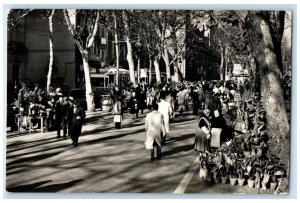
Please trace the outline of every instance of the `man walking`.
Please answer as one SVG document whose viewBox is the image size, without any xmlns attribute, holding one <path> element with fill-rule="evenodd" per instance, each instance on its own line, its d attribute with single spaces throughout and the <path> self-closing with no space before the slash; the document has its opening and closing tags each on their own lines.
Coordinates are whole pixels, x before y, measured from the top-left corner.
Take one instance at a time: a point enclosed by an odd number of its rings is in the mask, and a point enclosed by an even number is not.
<svg viewBox="0 0 300 203">
<path fill-rule="evenodd" d="M 153 161 L 155 157 L 154 155 L 154 151 L 156 148 L 157 154 L 157 158 L 161 158 L 162 157 L 161 153 L 162 141 L 166 134 L 163 115 L 157 111 L 159 106 L 155 105 L 153 107 L 153 111 L 147 114 L 146 118 L 145 127 L 147 134 L 145 143 L 146 149 L 150 150 L 151 161 L 152 159 Z"/>
<path fill-rule="evenodd" d="M 71 122 L 71 138 L 73 142 L 72 143 L 74 147 L 78 146 L 78 141 L 79 137 L 81 134 L 82 127 L 83 121 L 85 117 L 86 116 L 84 111 L 82 107 L 79 106 L 79 102 L 78 101 L 74 101 L 73 105 L 73 109 L 72 107 L 69 112 L 70 114 L 69 116 L 72 121 Z"/>
<path fill-rule="evenodd" d="M 169 120 L 172 114 L 172 109 L 171 105 L 167 102 L 165 100 L 166 95 L 165 94 L 161 92 L 160 99 L 160 103 L 158 105 L 158 112 L 162 114 L 163 116 L 164 122 L 166 133 L 169 133 Z M 165 144 L 165 135 L 163 139 L 163 144 Z"/>
</svg>

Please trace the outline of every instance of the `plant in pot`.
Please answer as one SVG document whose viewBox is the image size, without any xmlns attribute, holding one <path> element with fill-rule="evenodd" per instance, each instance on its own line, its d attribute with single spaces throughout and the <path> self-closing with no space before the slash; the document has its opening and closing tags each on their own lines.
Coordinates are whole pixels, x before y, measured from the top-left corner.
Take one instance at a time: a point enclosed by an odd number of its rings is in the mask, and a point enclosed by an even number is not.
<svg viewBox="0 0 300 203">
<path fill-rule="evenodd" d="M 255 174 L 255 187 L 259 189 L 261 186 L 261 173 L 257 170 Z"/>
<path fill-rule="evenodd" d="M 221 182 L 224 184 L 226 184 L 228 179 L 228 175 L 227 175 L 225 166 L 226 165 L 222 164 L 219 169 L 221 178 Z"/>
<path fill-rule="evenodd" d="M 266 190 L 267 188 L 267 184 L 269 183 L 270 177 L 269 172 L 267 170 L 266 168 L 263 174 L 262 185 L 262 189 Z"/>
<path fill-rule="evenodd" d="M 234 186 L 237 182 L 237 178 L 236 167 L 236 163 L 234 163 L 231 167 L 229 178 L 230 182 L 230 184 Z"/>
<path fill-rule="evenodd" d="M 244 177 L 245 169 L 244 171 L 245 166 L 244 168 L 242 161 L 241 163 L 240 161 L 237 167 L 238 181 L 238 185 L 240 186 L 244 186 L 245 179 Z"/>
<path fill-rule="evenodd" d="M 237 181 L 236 166 L 236 158 L 237 158 L 235 154 L 224 154 L 225 163 L 227 172 L 229 173 L 230 184 L 233 185 L 235 185 Z"/>
<path fill-rule="evenodd" d="M 279 187 L 280 185 L 280 183 L 283 178 L 283 177 L 285 174 L 284 170 L 277 170 L 281 168 L 280 167 L 275 168 L 277 169 L 271 179 L 271 181 L 270 188 L 275 190 L 278 184 Z M 282 167 L 281 169 L 283 169 Z"/>
<path fill-rule="evenodd" d="M 234 186 L 235 184 L 236 186 L 237 180 L 237 175 L 236 174 L 232 174 L 230 175 L 229 176 L 230 184 Z"/>
<path fill-rule="evenodd" d="M 270 188 L 271 190 L 275 190 L 278 184 L 277 177 L 274 175 L 271 176 Z"/>
<path fill-rule="evenodd" d="M 213 181 L 216 185 L 217 184 L 220 182 L 219 179 L 219 175 L 218 166 L 216 165 L 212 168 L 211 172 L 213 176 Z"/>
<path fill-rule="evenodd" d="M 212 169 L 213 176 L 214 180 L 214 183 L 219 183 L 220 181 L 220 175 L 222 170 L 225 170 L 222 163 L 223 161 L 222 151 L 219 151 L 215 153 L 213 158 L 212 159 L 212 160 L 215 165 Z"/>
</svg>

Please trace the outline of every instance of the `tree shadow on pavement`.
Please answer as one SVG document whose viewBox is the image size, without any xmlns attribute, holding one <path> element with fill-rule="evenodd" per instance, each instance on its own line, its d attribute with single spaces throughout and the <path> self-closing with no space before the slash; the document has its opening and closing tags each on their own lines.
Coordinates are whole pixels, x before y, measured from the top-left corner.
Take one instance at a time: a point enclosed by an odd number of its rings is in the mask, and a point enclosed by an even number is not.
<svg viewBox="0 0 300 203">
<path fill-rule="evenodd" d="M 19 147 L 18 148 L 8 147 L 7 148 L 6 152 L 9 153 L 10 153 L 21 150 L 34 148 L 35 147 L 44 145 L 54 143 L 59 142 L 65 139 L 61 138 L 59 139 L 55 137 L 52 138 L 50 138 L 49 137 L 49 141 L 45 142 L 44 143 L 42 139 L 41 142 L 42 143 L 35 143 L 32 145 L 28 145 Z M 31 143 L 31 141 L 29 141 L 25 144 L 32 144 Z M 26 143 L 23 143 L 23 146 L 24 144 Z M 48 139 L 44 139 L 47 140 L 48 140 Z M 33 142 L 35 142 L 34 140 Z M 11 149 L 12 148 L 14 149 Z"/>
<path fill-rule="evenodd" d="M 31 162 L 38 161 L 44 159 L 46 159 L 50 157 L 55 156 L 61 153 L 62 152 L 52 152 L 54 153 L 49 153 L 37 155 L 35 156 L 27 157 L 15 160 L 6 164 L 8 170 L 9 169 L 9 165 L 10 166 L 21 163 L 27 162 Z"/>
<path fill-rule="evenodd" d="M 44 181 L 39 182 L 31 184 L 18 186 L 14 187 L 8 187 L 5 189 L 9 192 L 56 192 L 72 187 L 83 180 L 84 179 L 77 179 L 79 180 L 75 180 L 64 183 L 41 186 L 42 185 L 51 182 L 50 180 Z M 40 186 L 42 187 L 39 187 Z"/>
<path fill-rule="evenodd" d="M 131 134 L 133 134 L 143 132 L 146 130 L 142 129 L 140 130 L 136 130 L 131 133 L 126 132 L 121 134 L 109 136 L 103 137 L 96 139 L 91 140 L 83 142 L 79 142 L 80 144 L 85 145 L 94 143 L 98 143 L 98 142 L 110 140 L 119 138 L 127 136 Z M 120 132 L 122 132 L 121 130 Z"/>
<path fill-rule="evenodd" d="M 113 125 L 113 127 L 104 128 L 100 128 L 87 131 L 82 132 L 81 136 L 83 136 L 93 134 L 104 132 L 105 131 L 114 130 L 116 129 Z M 132 127 L 137 127 L 145 124 L 143 124 L 143 123 L 141 124 L 129 124 L 121 126 L 121 130 L 127 128 Z M 121 132 L 123 131 L 119 131 Z"/>
<path fill-rule="evenodd" d="M 179 146 L 172 149 L 172 150 L 167 151 L 163 152 L 165 151 L 162 152 L 162 157 L 169 156 L 175 154 L 179 152 L 185 151 L 189 151 L 192 150 L 194 145 L 193 144 L 189 144 L 187 145 Z"/>
<path fill-rule="evenodd" d="M 184 140 L 189 139 L 195 136 L 196 135 L 192 133 L 190 134 L 185 134 L 179 137 L 170 137 L 169 140 L 167 135 L 167 138 L 166 138 L 168 142 L 168 140 L 171 141 L 175 140 L 176 143 L 176 141 L 180 141 Z"/>
</svg>

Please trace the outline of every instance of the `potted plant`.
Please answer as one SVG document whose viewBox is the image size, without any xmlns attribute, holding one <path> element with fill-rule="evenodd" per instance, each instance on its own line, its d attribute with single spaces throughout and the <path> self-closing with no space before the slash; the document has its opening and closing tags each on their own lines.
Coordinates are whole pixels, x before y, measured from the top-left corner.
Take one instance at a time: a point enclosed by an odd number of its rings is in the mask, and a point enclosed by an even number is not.
<svg viewBox="0 0 300 203">
<path fill-rule="evenodd" d="M 249 176 L 249 178 L 247 182 L 248 182 L 248 187 L 250 188 L 254 188 L 255 182 L 255 176 L 253 175 L 251 176 Z"/>
<path fill-rule="evenodd" d="M 233 174 L 229 176 L 230 184 L 234 186 L 234 184 L 235 186 L 237 182 L 237 178 L 236 174 Z"/>
<path fill-rule="evenodd" d="M 245 179 L 244 176 L 244 171 L 242 167 L 241 166 L 237 169 L 238 179 L 238 185 L 240 186 L 244 186 Z"/>
<path fill-rule="evenodd" d="M 271 190 L 275 190 L 278 184 L 277 179 L 277 178 L 274 174 L 272 177 L 271 175 L 271 179 L 270 188 Z"/>
<path fill-rule="evenodd" d="M 257 171 L 255 175 L 255 187 L 259 189 L 261 186 L 261 177 L 259 171 Z"/>
<path fill-rule="evenodd" d="M 266 169 L 265 170 L 265 171 L 263 175 L 262 185 L 262 189 L 266 190 L 267 189 L 267 185 L 270 179 L 270 176 Z"/>
<path fill-rule="evenodd" d="M 213 175 L 213 182 L 216 184 L 220 183 L 219 182 L 219 175 L 218 166 L 216 165 L 212 168 L 211 172 Z"/>
<path fill-rule="evenodd" d="M 222 184 L 226 184 L 228 179 L 228 176 L 227 175 L 225 166 L 222 164 L 220 168 L 219 168 L 221 179 Z"/>
</svg>

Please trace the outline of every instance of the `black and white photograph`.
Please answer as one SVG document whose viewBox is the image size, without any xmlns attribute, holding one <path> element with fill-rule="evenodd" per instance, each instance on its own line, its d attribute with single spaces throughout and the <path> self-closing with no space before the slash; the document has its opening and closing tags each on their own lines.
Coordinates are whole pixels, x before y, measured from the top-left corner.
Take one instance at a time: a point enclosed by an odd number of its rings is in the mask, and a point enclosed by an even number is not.
<svg viewBox="0 0 300 203">
<path fill-rule="evenodd" d="M 220 9 L 133 9 L 73 8 L 65 8 L 31 9 L 27 7 L 9 9 L 6 16 L 7 54 L 6 94 L 5 177 L 5 188 L 8 193 L 77 193 L 190 194 L 247 194 L 279 196 L 290 192 L 291 139 L 291 135 L 292 62 L 292 35 L 294 14 L 291 10 L 265 9 L 252 10 Z"/>
</svg>

